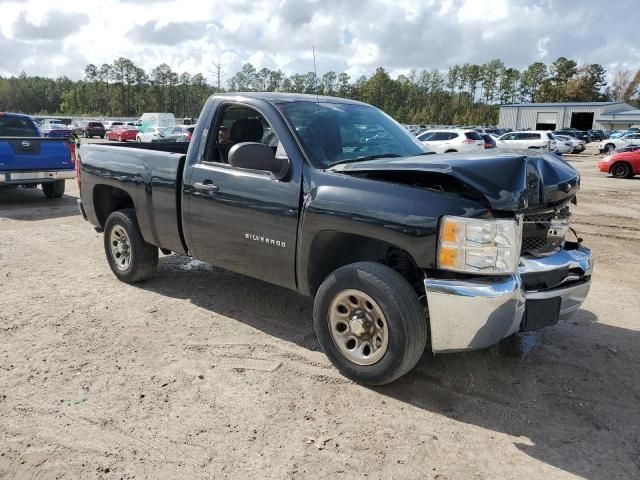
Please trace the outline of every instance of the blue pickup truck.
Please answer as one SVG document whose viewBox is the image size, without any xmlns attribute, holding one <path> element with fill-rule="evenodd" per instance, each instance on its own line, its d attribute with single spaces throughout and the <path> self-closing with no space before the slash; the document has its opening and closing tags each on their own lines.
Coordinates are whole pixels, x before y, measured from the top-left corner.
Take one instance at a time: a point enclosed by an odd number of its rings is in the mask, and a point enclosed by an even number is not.
<svg viewBox="0 0 640 480">
<path fill-rule="evenodd" d="M 45 196 L 49 198 L 59 198 L 64 194 L 65 186 L 65 180 L 75 178 L 75 167 L 72 157 L 68 138 L 43 138 L 33 120 L 27 115 L 0 112 L 0 188 L 15 188 L 20 187 L 31 188 L 41 185 Z"/>
</svg>

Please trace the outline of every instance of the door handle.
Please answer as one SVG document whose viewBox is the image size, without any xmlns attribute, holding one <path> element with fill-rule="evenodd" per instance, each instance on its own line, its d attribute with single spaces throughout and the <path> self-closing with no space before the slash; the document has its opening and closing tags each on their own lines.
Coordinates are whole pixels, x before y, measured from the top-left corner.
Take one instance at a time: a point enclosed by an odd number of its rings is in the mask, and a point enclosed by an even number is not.
<svg viewBox="0 0 640 480">
<path fill-rule="evenodd" d="M 215 185 L 209 181 L 204 181 L 206 182 L 196 182 L 192 185 L 195 189 L 203 191 L 209 193 L 217 192 L 220 188 L 216 185 Z"/>
</svg>

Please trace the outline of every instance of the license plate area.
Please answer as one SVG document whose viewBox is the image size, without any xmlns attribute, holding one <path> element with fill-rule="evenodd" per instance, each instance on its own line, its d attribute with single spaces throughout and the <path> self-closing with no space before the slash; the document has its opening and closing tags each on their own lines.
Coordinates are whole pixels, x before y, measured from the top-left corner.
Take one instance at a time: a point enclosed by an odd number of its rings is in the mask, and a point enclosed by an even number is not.
<svg viewBox="0 0 640 480">
<path fill-rule="evenodd" d="M 525 310 L 519 331 L 533 331 L 558 323 L 561 304 L 561 296 L 547 299 L 535 299 L 527 300 L 525 306 Z"/>
</svg>

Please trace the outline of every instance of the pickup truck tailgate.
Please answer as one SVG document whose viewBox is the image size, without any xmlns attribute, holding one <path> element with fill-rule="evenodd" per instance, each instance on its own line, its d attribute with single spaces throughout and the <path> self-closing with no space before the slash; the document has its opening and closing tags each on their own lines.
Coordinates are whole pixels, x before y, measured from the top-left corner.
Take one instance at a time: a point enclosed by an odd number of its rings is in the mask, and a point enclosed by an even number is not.
<svg viewBox="0 0 640 480">
<path fill-rule="evenodd" d="M 69 146 L 67 139 L 59 139 L 35 137 L 0 137 L 0 172 L 65 170 L 73 168 Z"/>
</svg>

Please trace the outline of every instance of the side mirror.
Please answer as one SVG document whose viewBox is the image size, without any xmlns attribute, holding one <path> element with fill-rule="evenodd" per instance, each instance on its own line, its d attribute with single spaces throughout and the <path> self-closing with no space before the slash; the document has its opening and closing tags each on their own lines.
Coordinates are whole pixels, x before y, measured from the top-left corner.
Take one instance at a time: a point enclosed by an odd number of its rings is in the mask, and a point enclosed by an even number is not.
<svg viewBox="0 0 640 480">
<path fill-rule="evenodd" d="M 290 166 L 289 160 L 286 156 L 274 154 L 273 149 L 265 144 L 254 142 L 243 142 L 235 145 L 229 150 L 228 160 L 229 164 L 235 167 L 255 170 L 268 171 L 278 180 L 283 179 L 288 173 Z"/>
</svg>

